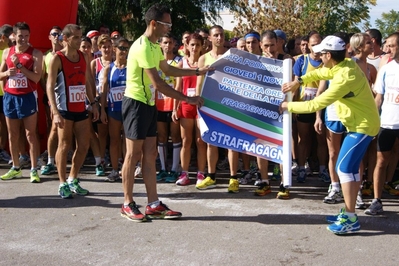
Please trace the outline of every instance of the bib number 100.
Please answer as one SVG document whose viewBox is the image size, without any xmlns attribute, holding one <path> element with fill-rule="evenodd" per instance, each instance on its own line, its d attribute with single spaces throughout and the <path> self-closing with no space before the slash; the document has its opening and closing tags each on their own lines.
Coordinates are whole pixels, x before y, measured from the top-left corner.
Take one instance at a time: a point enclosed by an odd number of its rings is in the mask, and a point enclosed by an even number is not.
<svg viewBox="0 0 399 266">
<path fill-rule="evenodd" d="M 69 101 L 72 103 L 84 102 L 86 98 L 86 94 L 85 87 L 84 85 L 80 86 L 70 86 L 69 89 Z"/>
</svg>

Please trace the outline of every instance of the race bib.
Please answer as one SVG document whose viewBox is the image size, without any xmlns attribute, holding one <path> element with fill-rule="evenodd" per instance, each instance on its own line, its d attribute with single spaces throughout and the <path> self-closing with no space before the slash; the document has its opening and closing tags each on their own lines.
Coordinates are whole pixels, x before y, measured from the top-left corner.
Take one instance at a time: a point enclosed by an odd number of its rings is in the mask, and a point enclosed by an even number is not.
<svg viewBox="0 0 399 266">
<path fill-rule="evenodd" d="M 85 85 L 77 85 L 75 86 L 69 86 L 69 101 L 70 103 L 74 103 L 85 102 L 86 98 L 86 92 Z"/>
<path fill-rule="evenodd" d="M 28 88 L 28 81 L 25 75 L 21 73 L 18 73 L 14 76 L 10 76 L 8 82 L 9 88 L 18 89 L 23 89 Z"/>
<path fill-rule="evenodd" d="M 166 98 L 171 98 L 167 96 L 166 96 L 162 93 L 158 91 L 157 95 L 158 93 L 158 100 L 162 100 Z M 172 88 L 174 88 L 174 84 L 172 83 L 168 83 L 168 85 Z"/>
<path fill-rule="evenodd" d="M 195 96 L 196 92 L 196 89 L 194 88 L 187 88 L 187 96 L 190 97 L 191 97 Z"/>
<path fill-rule="evenodd" d="M 387 87 L 386 92 L 384 98 L 384 102 L 391 104 L 398 105 L 399 103 L 399 88 L 395 87 Z"/>
<path fill-rule="evenodd" d="M 314 99 L 316 95 L 318 89 L 316 88 L 305 87 L 304 89 L 304 93 L 302 98 L 303 100 L 304 101 L 308 101 Z"/>
<path fill-rule="evenodd" d="M 110 92 L 112 99 L 113 103 L 122 101 L 124 95 L 125 89 L 127 87 L 123 86 L 119 86 L 121 87 L 116 87 L 111 89 Z"/>
</svg>

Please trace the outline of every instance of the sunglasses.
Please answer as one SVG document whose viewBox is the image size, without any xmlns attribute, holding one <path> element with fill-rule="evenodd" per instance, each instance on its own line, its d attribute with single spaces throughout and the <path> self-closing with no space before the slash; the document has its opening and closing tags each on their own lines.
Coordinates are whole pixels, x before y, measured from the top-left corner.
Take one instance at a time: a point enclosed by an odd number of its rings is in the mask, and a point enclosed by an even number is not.
<svg viewBox="0 0 399 266">
<path fill-rule="evenodd" d="M 54 37 L 62 35 L 61 34 L 56 32 L 53 32 L 49 34 L 52 35 Z"/>
<path fill-rule="evenodd" d="M 128 51 L 129 47 L 120 46 L 116 47 L 121 51 Z"/>
<path fill-rule="evenodd" d="M 170 28 L 172 27 L 172 23 L 168 23 L 160 21 L 155 21 L 158 23 L 162 25 L 166 26 Z"/>
</svg>

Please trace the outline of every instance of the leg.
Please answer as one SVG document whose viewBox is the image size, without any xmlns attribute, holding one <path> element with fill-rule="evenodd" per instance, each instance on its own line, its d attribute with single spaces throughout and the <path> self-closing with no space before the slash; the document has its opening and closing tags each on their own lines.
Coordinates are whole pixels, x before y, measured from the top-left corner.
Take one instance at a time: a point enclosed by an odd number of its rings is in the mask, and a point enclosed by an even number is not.
<svg viewBox="0 0 399 266">
<path fill-rule="evenodd" d="M 78 175 L 79 171 L 82 166 L 87 154 L 88 149 L 90 144 L 89 139 L 90 141 L 90 135 L 86 132 L 90 132 L 91 122 L 89 119 L 84 119 L 73 124 L 73 128 L 75 136 L 76 142 L 76 147 L 75 152 L 72 159 L 72 166 L 70 172 L 70 177 L 74 179 L 76 179 Z"/>
<path fill-rule="evenodd" d="M 138 161 L 140 161 L 142 156 L 142 151 L 144 140 L 135 140 L 126 138 L 126 153 L 122 170 L 122 182 L 124 193 L 124 204 L 127 205 L 133 202 L 133 191 L 134 181 L 135 167 Z"/>
<path fill-rule="evenodd" d="M 29 152 L 30 152 L 31 164 L 31 169 L 36 169 L 37 163 L 37 158 L 40 150 L 39 146 L 39 142 L 37 136 L 37 113 L 33 114 L 33 115 L 23 118 L 23 121 L 26 132 L 26 137 L 28 141 L 30 147 Z"/>
</svg>

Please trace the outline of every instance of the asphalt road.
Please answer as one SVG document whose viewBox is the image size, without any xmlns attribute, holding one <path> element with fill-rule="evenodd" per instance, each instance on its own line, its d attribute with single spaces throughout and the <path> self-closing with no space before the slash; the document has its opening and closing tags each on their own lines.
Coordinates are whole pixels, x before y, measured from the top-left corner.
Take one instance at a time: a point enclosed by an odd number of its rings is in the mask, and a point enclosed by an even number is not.
<svg viewBox="0 0 399 266">
<path fill-rule="evenodd" d="M 228 177 L 226 173 L 220 175 L 217 188 L 204 191 L 196 190 L 194 184 L 186 187 L 179 187 L 172 184 L 159 183 L 158 190 L 160 199 L 171 208 L 183 212 L 181 220 L 155 220 L 144 223 L 135 223 L 121 217 L 119 213 L 123 198 L 121 183 L 105 183 L 102 177 L 94 176 L 94 167 L 84 168 L 80 177 L 82 187 L 90 190 L 89 196 L 76 196 L 72 199 L 62 199 L 57 195 L 58 179 L 56 175 L 42 177 L 42 184 L 29 184 L 29 170 L 22 171 L 25 178 L 0 182 L 0 242 L 1 248 L 0 265 L 191 265 L 398 265 L 397 258 L 399 243 L 399 199 L 384 193 L 384 214 L 374 217 L 358 212 L 362 229 L 359 233 L 342 236 L 337 236 L 326 230 L 325 215 L 337 214 L 343 204 L 330 205 L 322 203 L 328 187 L 315 176 L 310 178 L 303 184 L 293 183 L 290 200 L 275 199 L 279 182 L 272 182 L 272 193 L 263 197 L 254 196 L 254 186 L 242 186 L 237 194 L 227 194 Z M 142 213 L 147 202 L 143 180 L 137 178 L 134 190 L 135 201 L 141 206 Z M 0 165 L 0 175 L 8 171 L 8 166 Z"/>
</svg>

